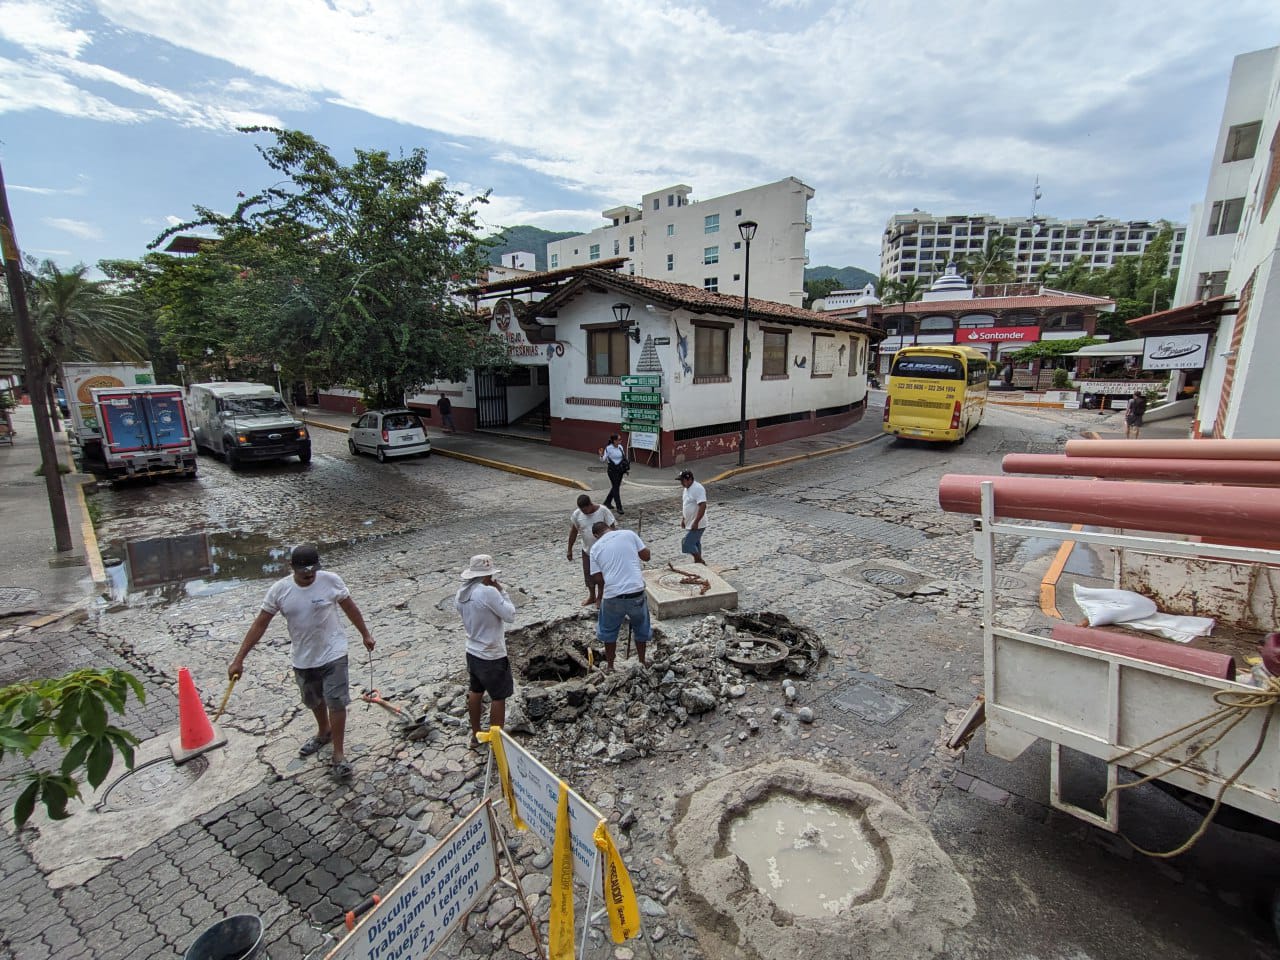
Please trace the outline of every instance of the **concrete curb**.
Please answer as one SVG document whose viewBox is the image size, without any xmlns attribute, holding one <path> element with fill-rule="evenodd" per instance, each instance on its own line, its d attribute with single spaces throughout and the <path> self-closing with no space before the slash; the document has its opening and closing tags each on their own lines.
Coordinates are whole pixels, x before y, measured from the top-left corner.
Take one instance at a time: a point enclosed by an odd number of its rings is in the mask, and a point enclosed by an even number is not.
<svg viewBox="0 0 1280 960">
<path fill-rule="evenodd" d="M 855 449 L 886 438 L 890 434 L 882 433 L 872 437 L 866 438 L 846 444 L 822 450 L 808 452 L 767 462 L 732 468 L 711 478 L 707 482 L 716 482 L 742 475 L 822 457 Z"/>
<path fill-rule="evenodd" d="M 578 480 L 511 464 L 440 448 L 432 444 L 432 454 L 462 461 L 584 491 L 591 491 L 590 486 Z M 303 419 L 307 425 L 345 434 L 348 429 L 323 422 Z"/>
<path fill-rule="evenodd" d="M 81 533 L 86 561 L 94 584 L 100 586 L 106 583 L 105 569 L 95 531 L 88 509 L 84 486 L 91 480 L 84 480 L 75 484 L 76 498 L 81 514 Z"/>
</svg>

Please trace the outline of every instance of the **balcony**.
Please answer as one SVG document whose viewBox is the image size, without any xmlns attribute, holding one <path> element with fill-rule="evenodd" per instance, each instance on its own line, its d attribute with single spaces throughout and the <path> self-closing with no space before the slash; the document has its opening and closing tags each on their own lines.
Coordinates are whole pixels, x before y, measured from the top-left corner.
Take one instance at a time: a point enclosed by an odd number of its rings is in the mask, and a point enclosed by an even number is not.
<svg viewBox="0 0 1280 960">
<path fill-rule="evenodd" d="M 812 215 L 806 214 L 804 220 L 804 224 L 806 232 L 811 231 L 813 226 Z"/>
</svg>

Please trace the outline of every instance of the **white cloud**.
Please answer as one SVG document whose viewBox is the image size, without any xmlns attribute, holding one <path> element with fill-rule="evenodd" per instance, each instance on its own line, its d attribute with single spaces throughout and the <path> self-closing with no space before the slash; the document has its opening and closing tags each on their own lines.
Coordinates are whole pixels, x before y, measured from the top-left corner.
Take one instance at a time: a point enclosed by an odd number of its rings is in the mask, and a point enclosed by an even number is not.
<svg viewBox="0 0 1280 960">
<path fill-rule="evenodd" d="M 90 240 L 101 240 L 104 236 L 102 230 L 95 225 L 85 221 L 65 218 L 44 217 L 43 222 L 54 229 L 69 233 L 81 239 Z"/>
<path fill-rule="evenodd" d="M 86 31 L 71 28 L 65 20 L 74 12 L 66 4 L 50 0 L 39 2 L 0 2 L 0 38 L 22 47 L 70 56 L 75 56 L 92 41 Z"/>
<path fill-rule="evenodd" d="M 1280 7 L 1258 0 L 1205 9 L 1197 0 L 1170 0 L 1157 6 L 1088 0 L 1057 5 L 991 0 L 981 6 L 912 0 L 852 4 L 835 0 L 766 0 L 767 10 L 649 0 L 587 5 L 558 0 L 533 5 L 504 0 L 479 8 L 463 0 L 328 0 L 220 0 L 99 0 L 95 8 L 110 28 L 93 36 L 71 28 L 69 7 L 14 2 L 0 7 L 21 13 L 4 35 L 32 53 L 29 64 L 0 63 L 0 100 L 122 123 L 164 118 L 193 129 L 220 131 L 241 124 L 280 125 L 276 114 L 302 111 L 324 101 L 430 131 L 455 150 L 463 146 L 560 189 L 555 204 L 497 195 L 481 212 L 487 222 L 594 227 L 600 209 L 671 183 L 688 182 L 702 198 L 794 175 L 814 187 L 814 262 L 854 245 L 866 252 L 894 211 L 936 204 L 938 212 L 1022 213 L 1035 175 L 1045 184 L 1046 200 L 1100 212 L 1107 204 L 1181 197 L 1179 185 L 1159 193 L 1152 172 L 1170 170 L 1168 144 L 1191 137 L 1180 90 L 1221 88 L 1233 56 L 1256 37 L 1280 30 Z M 179 91 L 85 58 L 108 44 L 111 33 L 157 40 L 228 64 L 243 76 Z M 1180 209 L 1131 210 L 1132 215 L 1179 216 Z M 582 196 L 581 206 L 563 202 L 564 191 Z"/>
</svg>

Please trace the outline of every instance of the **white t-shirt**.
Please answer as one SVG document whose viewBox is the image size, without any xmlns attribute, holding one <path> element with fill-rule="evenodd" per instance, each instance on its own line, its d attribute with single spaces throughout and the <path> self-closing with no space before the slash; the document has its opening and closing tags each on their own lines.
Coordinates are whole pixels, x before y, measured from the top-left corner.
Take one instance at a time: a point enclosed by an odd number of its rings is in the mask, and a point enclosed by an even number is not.
<svg viewBox="0 0 1280 960">
<path fill-rule="evenodd" d="M 610 526 L 615 526 L 616 519 L 611 511 L 603 505 L 598 505 L 596 511 L 588 515 L 581 510 L 576 508 L 571 515 L 571 521 L 577 529 L 580 542 L 584 553 L 589 553 L 592 545 L 596 541 L 591 531 L 595 522 L 603 522 Z"/>
<path fill-rule="evenodd" d="M 455 594 L 454 605 L 462 619 L 467 638 L 465 652 L 485 660 L 497 660 L 507 656 L 503 623 L 513 622 L 515 617 L 515 607 L 506 591 L 484 584 L 477 579 L 466 584 Z"/>
<path fill-rule="evenodd" d="M 262 610 L 273 615 L 284 614 L 291 642 L 291 661 L 294 668 L 303 669 L 321 666 L 347 655 L 348 639 L 340 617 L 340 602 L 351 595 L 339 575 L 320 569 L 313 584 L 306 587 L 299 586 L 291 575 L 279 580 L 269 588 L 262 605 Z"/>
<path fill-rule="evenodd" d="M 705 487 L 697 481 L 692 481 L 689 487 L 683 490 L 682 513 L 686 529 L 703 529 L 707 526 L 705 510 L 702 519 L 695 527 L 694 520 L 698 512 L 698 506 L 707 502 Z"/>
<path fill-rule="evenodd" d="M 644 591 L 643 566 L 637 552 L 646 548 L 644 542 L 631 530 L 621 529 L 608 532 L 596 541 L 590 553 L 590 573 L 602 573 L 604 580 L 604 599 Z"/>
</svg>

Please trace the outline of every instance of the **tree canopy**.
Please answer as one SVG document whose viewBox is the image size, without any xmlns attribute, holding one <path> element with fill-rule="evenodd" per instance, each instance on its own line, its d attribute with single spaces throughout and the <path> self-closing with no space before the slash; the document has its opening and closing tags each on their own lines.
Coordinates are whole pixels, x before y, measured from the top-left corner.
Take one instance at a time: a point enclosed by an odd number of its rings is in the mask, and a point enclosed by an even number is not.
<svg viewBox="0 0 1280 960">
<path fill-rule="evenodd" d="M 1046 266 L 1038 275 L 1041 282 L 1058 290 L 1111 298 L 1117 302 L 1114 313 L 1099 315 L 1098 331 L 1109 333 L 1113 339 L 1133 339 L 1137 334 L 1126 325 L 1128 320 L 1171 307 L 1179 271 L 1168 269 L 1174 231 L 1168 223 L 1162 223 L 1160 231 L 1141 255 L 1121 258 L 1105 271 L 1091 271 L 1088 259 L 1082 256 L 1061 270 Z"/>
<path fill-rule="evenodd" d="M 156 316 L 161 342 L 187 363 L 211 358 L 266 367 L 279 363 L 282 377 L 357 387 L 372 406 L 399 405 L 405 395 L 436 379 L 462 380 L 471 368 L 508 365 L 507 348 L 478 321 L 469 303 L 455 295 L 458 289 L 483 277 L 487 262 L 485 242 L 478 237 L 476 209 L 488 196 L 466 198 L 441 178 L 429 179 L 425 149 L 395 158 L 385 151 L 357 150 L 352 164 L 341 164 L 325 146 L 303 132 L 251 126 L 242 132 L 270 135 L 275 142 L 256 148 L 268 166 L 283 177 L 276 185 L 242 199 L 230 215 L 197 206 L 195 219 L 167 230 L 151 244 L 152 250 L 170 236 L 197 228 L 213 228 L 219 239 L 180 259 L 152 253 L 139 262 L 111 264 L 115 276 L 133 285 Z"/>
</svg>

